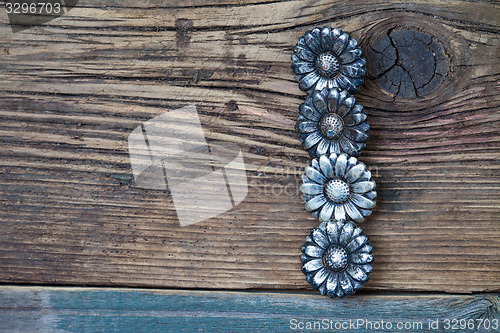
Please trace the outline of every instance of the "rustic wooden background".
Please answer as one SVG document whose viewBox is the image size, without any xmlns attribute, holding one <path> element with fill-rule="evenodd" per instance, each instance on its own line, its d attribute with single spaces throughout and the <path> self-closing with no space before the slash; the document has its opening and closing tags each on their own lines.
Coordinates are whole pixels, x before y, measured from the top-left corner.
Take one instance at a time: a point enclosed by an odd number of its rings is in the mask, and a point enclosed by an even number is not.
<svg viewBox="0 0 500 333">
<path fill-rule="evenodd" d="M 498 297 L 490 294 L 475 295 L 358 295 L 348 298 L 332 300 L 326 297 L 304 293 L 209 291 L 177 290 L 155 290 L 111 288 L 23 287 L 0 287 L 0 331 L 11 332 L 223 332 L 277 332 L 306 331 L 325 320 L 328 325 L 322 331 L 345 332 L 497 332 L 498 318 Z M 350 320 L 355 322 L 355 329 L 334 329 L 337 325 L 349 325 Z M 489 318 L 496 313 L 497 318 Z M 460 328 L 465 321 L 465 328 Z"/>
<path fill-rule="evenodd" d="M 377 291 L 427 291 L 461 293 L 500 291 L 500 144 L 500 6 L 497 2 L 421 1 L 405 4 L 395 1 L 201 1 L 197 0 L 145 1 L 83 1 L 65 15 L 43 25 L 13 33 L 3 9 L 0 13 L 0 224 L 0 283 L 31 284 L 224 289 L 311 290 L 300 270 L 300 247 L 316 220 L 306 212 L 298 194 L 299 177 L 309 160 L 294 133 L 298 105 L 305 99 L 290 69 L 291 49 L 300 35 L 316 26 L 332 25 L 346 30 L 361 43 L 371 71 L 357 97 L 367 110 L 371 127 L 369 143 L 360 159 L 370 167 L 377 183 L 378 201 L 374 214 L 362 225 L 372 243 L 376 260 L 369 282 L 361 293 Z M 237 143 L 243 151 L 250 186 L 247 198 L 232 211 L 198 224 L 180 228 L 169 192 L 135 187 L 127 149 L 127 137 L 134 128 L 157 115 L 187 105 L 197 105 L 207 140 Z M 415 76 L 402 76 L 401 58 L 394 61 L 391 77 L 382 75 L 377 47 L 399 30 L 412 33 L 399 34 L 402 49 L 421 33 L 428 37 L 437 66 L 430 71 L 434 85 L 426 90 L 415 85 Z M 430 55 L 417 52 L 425 63 Z"/>
</svg>

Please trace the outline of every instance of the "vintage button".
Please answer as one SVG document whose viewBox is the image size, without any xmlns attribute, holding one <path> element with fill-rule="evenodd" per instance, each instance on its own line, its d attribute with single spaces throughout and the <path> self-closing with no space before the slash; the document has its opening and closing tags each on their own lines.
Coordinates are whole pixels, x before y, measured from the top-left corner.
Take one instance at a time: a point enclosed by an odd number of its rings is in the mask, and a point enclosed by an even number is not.
<svg viewBox="0 0 500 333">
<path fill-rule="evenodd" d="M 315 90 L 321 90 L 326 87 L 331 89 L 336 88 L 342 90 L 346 90 L 351 93 L 356 93 L 363 83 L 363 79 L 366 73 L 366 62 L 363 53 L 356 40 L 350 38 L 348 34 L 337 28 L 324 27 L 323 29 L 315 28 L 300 38 L 294 48 L 291 67 L 299 82 L 299 88 L 304 91 L 311 93 Z"/>
<path fill-rule="evenodd" d="M 303 264 L 302 269 L 308 282 L 323 295 L 327 295 L 331 297 L 342 297 L 352 294 L 366 283 L 372 270 L 373 255 L 371 247 L 367 236 L 363 234 L 362 229 L 355 226 L 352 222 L 344 220 L 331 220 L 322 223 L 311 231 L 302 249 L 303 254 L 301 260 Z"/>
</svg>

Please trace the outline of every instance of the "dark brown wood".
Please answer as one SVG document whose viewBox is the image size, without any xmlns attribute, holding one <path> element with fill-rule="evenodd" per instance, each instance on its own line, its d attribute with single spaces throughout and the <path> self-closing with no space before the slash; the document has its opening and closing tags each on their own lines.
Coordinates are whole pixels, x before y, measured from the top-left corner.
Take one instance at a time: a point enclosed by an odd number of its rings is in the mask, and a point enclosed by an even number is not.
<svg viewBox="0 0 500 333">
<path fill-rule="evenodd" d="M 107 1 L 81 1 L 72 11 L 42 26 L 13 33 L 5 16 L 1 18 L 0 113 L 0 283 L 22 283 L 231 289 L 310 289 L 300 270 L 300 247 L 316 220 L 306 212 L 298 193 L 299 177 L 309 159 L 297 140 L 294 128 L 298 105 L 305 99 L 290 69 L 291 50 L 298 37 L 315 26 L 333 25 L 350 32 L 360 43 L 371 61 L 369 46 L 392 29 L 422 31 L 442 47 L 448 62 L 442 82 L 421 96 L 395 94 L 376 83 L 372 72 L 357 97 L 367 110 L 371 130 L 368 145 L 359 158 L 370 167 L 377 183 L 378 203 L 374 213 L 363 226 L 374 248 L 375 266 L 366 290 L 397 290 L 467 292 L 500 291 L 499 129 L 500 125 L 499 6 L 493 3 L 424 1 L 406 5 L 395 1 L 278 1 L 226 2 L 178 1 L 159 4 L 154 1 L 122 1 L 111 4 Z M 187 105 L 197 105 L 207 140 L 237 143 L 243 151 L 250 187 L 248 197 L 233 210 L 206 222 L 180 228 L 169 192 L 135 187 L 128 155 L 127 137 L 133 129 L 160 114 Z"/>
</svg>

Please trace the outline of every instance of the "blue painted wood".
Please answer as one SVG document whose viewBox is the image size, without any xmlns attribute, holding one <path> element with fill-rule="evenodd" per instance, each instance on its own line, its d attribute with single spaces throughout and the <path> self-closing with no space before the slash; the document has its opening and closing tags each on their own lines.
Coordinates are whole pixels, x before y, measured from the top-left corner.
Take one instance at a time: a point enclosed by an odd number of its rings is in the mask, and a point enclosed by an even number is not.
<svg viewBox="0 0 500 333">
<path fill-rule="evenodd" d="M 222 331 L 239 332 L 252 332 L 269 331 L 273 332 L 302 331 L 306 328 L 339 329 L 346 332 L 443 332 L 448 319 L 451 328 L 445 332 L 495 332 L 491 326 L 489 330 L 477 328 L 479 324 L 498 325 L 500 301 L 499 294 L 463 295 L 358 295 L 343 299 L 331 299 L 314 294 L 306 293 L 233 292 L 207 291 L 119 289 L 101 288 L 32 287 L 4 286 L 0 288 L 0 332 L 7 332 L 218 332 Z M 474 329 L 460 330 L 461 323 L 474 325 Z M 457 325 L 453 330 L 454 319 Z M 428 326 L 437 323 L 437 327 Z M 404 325 L 399 330 L 397 325 Z"/>
</svg>

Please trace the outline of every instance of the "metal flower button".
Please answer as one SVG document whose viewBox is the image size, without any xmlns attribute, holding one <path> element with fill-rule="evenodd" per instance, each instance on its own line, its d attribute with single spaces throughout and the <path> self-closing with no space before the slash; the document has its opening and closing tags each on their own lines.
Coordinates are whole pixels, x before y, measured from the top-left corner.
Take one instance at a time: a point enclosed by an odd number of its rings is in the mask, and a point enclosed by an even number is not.
<svg viewBox="0 0 500 333">
<path fill-rule="evenodd" d="M 303 264 L 302 269 L 308 282 L 323 295 L 342 297 L 352 294 L 363 286 L 368 280 L 368 276 L 372 269 L 373 256 L 371 247 L 367 236 L 363 234 L 362 229 L 345 220 L 332 220 L 322 223 L 311 231 L 302 249 L 303 254 L 301 260 Z"/>
<path fill-rule="evenodd" d="M 344 152 L 352 156 L 359 156 L 361 150 L 365 148 L 368 137 L 369 124 L 366 122 L 367 116 L 362 105 L 357 102 L 356 98 L 345 91 L 339 91 L 336 89 L 328 89 L 326 88 L 320 91 L 314 91 L 299 107 L 299 113 L 296 128 L 304 149 L 307 149 L 311 157 L 316 157 L 322 154 L 327 154 L 334 153 L 339 154 Z"/>
<path fill-rule="evenodd" d="M 363 78 L 366 72 L 366 62 L 356 40 L 350 38 L 348 34 L 337 28 L 332 30 L 330 27 L 321 28 L 316 28 L 299 38 L 298 42 L 294 48 L 294 53 L 292 56 L 292 69 L 298 80 L 300 89 L 309 93 L 315 90 L 321 90 L 326 87 L 330 89 L 335 88 L 348 91 L 355 94 L 363 83 Z"/>
<path fill-rule="evenodd" d="M 369 170 L 356 158 L 365 147 L 369 128 L 365 110 L 352 94 L 356 93 L 362 84 L 366 71 L 366 62 L 357 42 L 339 29 L 323 28 L 315 28 L 300 38 L 293 51 L 291 67 L 299 82 L 299 88 L 309 94 L 300 106 L 295 127 L 303 147 L 313 158 L 302 177 L 303 184 L 300 189 L 308 210 L 322 223 L 312 230 L 302 249 L 302 269 L 308 282 L 323 295 L 342 297 L 353 293 L 368 281 L 368 275 L 372 270 L 373 254 L 367 237 L 355 223 L 364 221 L 371 213 L 376 203 L 375 183 Z"/>
<path fill-rule="evenodd" d="M 303 183 L 300 189 L 303 194 L 302 197 L 306 204 L 306 209 L 313 212 L 314 216 L 319 218 L 320 221 L 327 221 L 333 218 L 338 219 L 344 219 L 348 218 L 355 222 L 363 222 L 366 216 L 370 216 L 372 208 L 375 206 L 376 191 L 374 191 L 375 185 L 370 172 L 363 163 L 359 162 L 355 157 L 349 157 L 345 154 L 337 155 L 334 153 L 330 155 L 322 155 L 318 158 L 312 160 L 310 166 L 306 167 L 305 172 L 302 178 Z"/>
</svg>

